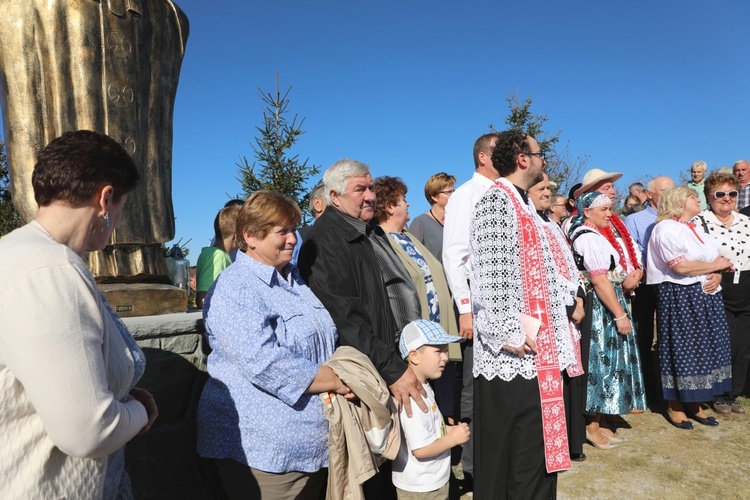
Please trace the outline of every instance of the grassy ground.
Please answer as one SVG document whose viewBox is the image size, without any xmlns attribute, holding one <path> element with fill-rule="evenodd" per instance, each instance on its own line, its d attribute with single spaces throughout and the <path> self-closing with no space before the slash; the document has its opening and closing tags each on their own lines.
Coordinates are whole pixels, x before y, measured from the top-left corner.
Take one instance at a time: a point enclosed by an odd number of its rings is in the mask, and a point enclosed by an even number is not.
<svg viewBox="0 0 750 500">
<path fill-rule="evenodd" d="M 739 400 L 748 413 L 717 418 L 721 424 L 717 427 L 706 427 L 694 422 L 694 430 L 681 430 L 670 425 L 663 414 L 649 411 L 642 414 L 625 416 L 628 425 L 617 433 L 627 438 L 627 442 L 612 450 L 598 450 L 587 444 L 583 447 L 588 460 L 574 464 L 572 469 L 558 476 L 558 498 L 563 499 L 616 499 L 673 497 L 711 499 L 750 499 L 750 399 L 744 398 Z M 471 495 L 459 490 L 461 482 L 457 482 L 451 498 L 470 499 Z M 457 476 L 462 477 L 459 465 L 455 471 Z M 714 416 L 713 411 L 708 408 L 707 413 Z"/>
</svg>

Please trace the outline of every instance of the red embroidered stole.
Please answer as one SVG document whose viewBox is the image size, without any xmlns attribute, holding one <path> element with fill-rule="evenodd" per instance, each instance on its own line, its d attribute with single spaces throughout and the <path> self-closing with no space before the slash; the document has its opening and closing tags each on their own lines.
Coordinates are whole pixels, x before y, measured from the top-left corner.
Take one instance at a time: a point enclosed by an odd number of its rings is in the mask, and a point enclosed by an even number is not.
<svg viewBox="0 0 750 500">
<path fill-rule="evenodd" d="M 516 189 L 499 180 L 495 185 L 505 191 L 514 206 L 519 233 L 519 239 L 522 285 L 525 314 L 535 317 L 542 322 L 536 340 L 537 351 L 534 357 L 536 366 L 541 403 L 546 468 L 549 473 L 571 469 L 563 396 L 563 387 L 559 364 L 547 278 L 542 249 L 543 237 L 536 220 L 538 215 L 529 213 L 529 209 L 518 200 Z"/>
<path fill-rule="evenodd" d="M 578 280 L 578 272 L 573 276 L 567 260 L 565 256 L 564 252 L 572 252 L 568 246 L 563 247 L 558 236 L 553 233 L 558 229 L 551 228 L 549 224 L 545 223 L 544 228 L 557 271 L 561 274 L 564 279 L 570 282 L 574 280 Z M 570 333 L 576 364 L 568 367 L 566 370 L 570 377 L 576 377 L 584 374 L 581 356 L 580 341 L 577 334 L 576 326 L 569 320 L 569 325 Z M 564 238 L 561 232 L 560 236 Z"/>
</svg>

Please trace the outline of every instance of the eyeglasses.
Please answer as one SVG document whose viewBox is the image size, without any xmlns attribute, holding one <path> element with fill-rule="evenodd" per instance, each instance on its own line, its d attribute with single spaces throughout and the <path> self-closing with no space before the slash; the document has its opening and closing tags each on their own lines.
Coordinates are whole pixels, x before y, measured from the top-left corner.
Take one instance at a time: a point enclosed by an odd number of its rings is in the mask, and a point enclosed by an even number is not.
<svg viewBox="0 0 750 500">
<path fill-rule="evenodd" d="M 722 199 L 726 196 L 728 195 L 729 197 L 733 199 L 737 198 L 739 194 L 737 190 L 733 190 L 728 192 L 722 191 L 714 191 L 713 196 L 717 199 Z"/>
<path fill-rule="evenodd" d="M 522 153 L 522 154 L 531 156 L 535 156 L 539 157 L 542 161 L 546 161 L 546 155 L 545 153 L 540 151 L 541 152 L 526 153 Z"/>
<path fill-rule="evenodd" d="M 449 196 L 455 192 L 455 189 L 451 189 L 451 190 L 440 191 L 437 193 L 445 194 Z"/>
</svg>

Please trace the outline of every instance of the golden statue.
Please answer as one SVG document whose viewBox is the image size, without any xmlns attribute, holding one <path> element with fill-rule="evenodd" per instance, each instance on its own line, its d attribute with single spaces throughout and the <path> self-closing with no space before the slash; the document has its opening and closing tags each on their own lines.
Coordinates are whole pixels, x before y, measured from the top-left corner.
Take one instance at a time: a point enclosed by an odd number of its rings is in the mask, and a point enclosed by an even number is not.
<svg viewBox="0 0 750 500">
<path fill-rule="evenodd" d="M 0 0 L 0 94 L 14 205 L 26 222 L 38 212 L 30 180 L 38 151 L 65 131 L 87 129 L 106 134 L 118 141 L 130 152 L 141 174 L 141 183 L 128 199 L 121 223 L 106 250 L 89 254 L 89 265 L 99 281 L 153 281 L 168 273 L 159 245 L 174 238 L 174 219 L 171 192 L 172 132 L 173 105 L 189 27 L 186 15 L 171 0 Z"/>
</svg>

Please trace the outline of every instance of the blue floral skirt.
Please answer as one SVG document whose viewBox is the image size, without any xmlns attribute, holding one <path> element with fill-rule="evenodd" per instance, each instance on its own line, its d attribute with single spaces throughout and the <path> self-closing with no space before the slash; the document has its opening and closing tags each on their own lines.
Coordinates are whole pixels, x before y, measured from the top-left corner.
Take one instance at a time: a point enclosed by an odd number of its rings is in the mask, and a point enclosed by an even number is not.
<svg viewBox="0 0 750 500">
<path fill-rule="evenodd" d="M 678 400 L 684 402 L 701 402 L 712 401 L 715 395 L 720 395 L 732 389 L 730 347 L 729 335 L 721 292 L 712 295 L 703 292 L 701 283 L 686 285 L 665 282 L 657 285 L 657 330 L 663 392 L 665 400 Z"/>
<path fill-rule="evenodd" d="M 592 297 L 591 334 L 587 379 L 586 412 L 596 414 L 625 414 L 634 409 L 646 409 L 646 402 L 643 378 L 635 330 L 627 335 L 618 334 L 613 314 L 602 304 L 594 292 Z M 621 286 L 617 284 L 613 284 L 618 300 L 624 309 L 628 311 Z"/>
</svg>

